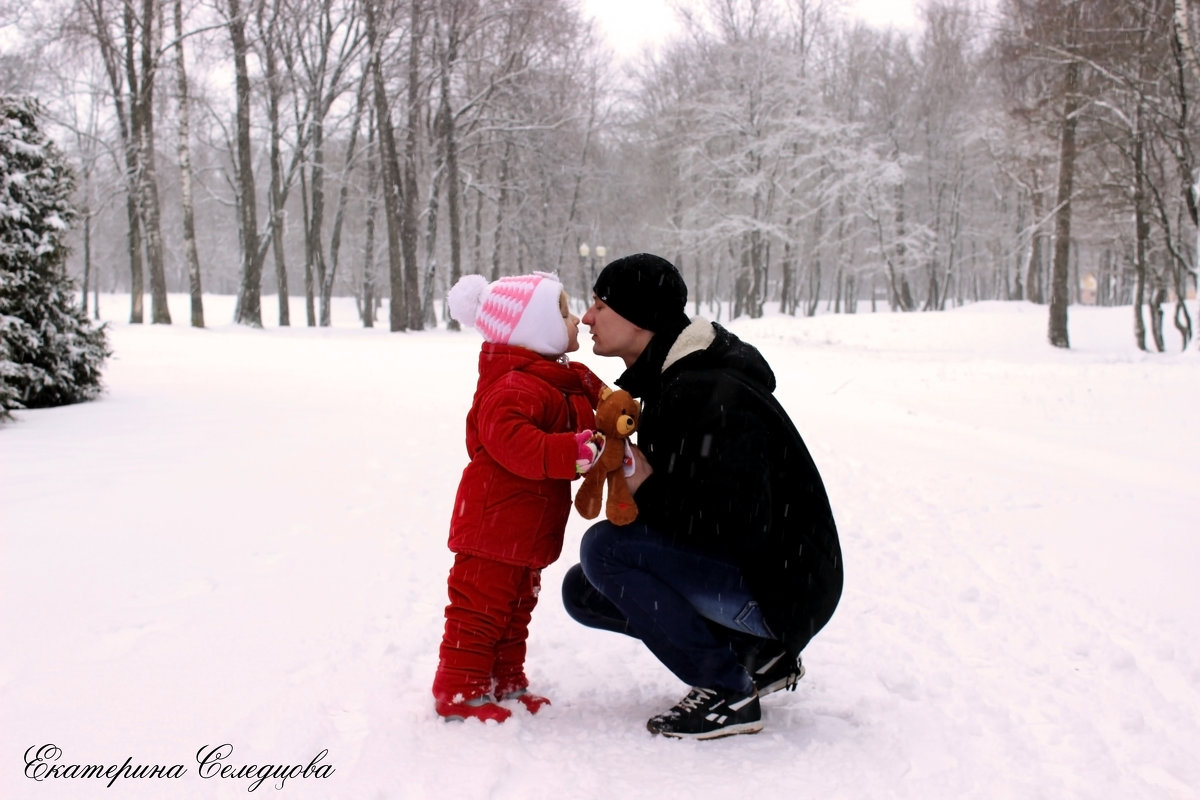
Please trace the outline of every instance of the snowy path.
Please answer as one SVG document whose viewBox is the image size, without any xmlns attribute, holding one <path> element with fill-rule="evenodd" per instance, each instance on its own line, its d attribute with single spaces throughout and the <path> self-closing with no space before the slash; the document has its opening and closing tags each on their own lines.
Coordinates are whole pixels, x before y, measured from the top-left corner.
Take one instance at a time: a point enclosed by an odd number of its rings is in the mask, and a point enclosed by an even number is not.
<svg viewBox="0 0 1200 800">
<path fill-rule="evenodd" d="M 780 376 L 780 395 L 808 440 L 829 487 L 846 550 L 848 590 L 834 620 L 805 653 L 809 674 L 797 691 L 767 698 L 763 734 L 704 744 L 650 738 L 643 722 L 685 691 L 636 642 L 579 627 L 563 613 L 557 589 L 586 524 L 573 518 L 563 559 L 545 571 L 543 600 L 534 617 L 529 665 L 536 686 L 555 701 L 544 713 L 497 726 L 441 724 L 427 695 L 440 634 L 446 568 L 445 518 L 462 462 L 461 421 L 469 402 L 476 341 L 472 334 L 305 331 L 115 327 L 108 395 L 99 403 L 24 415 L 0 431 L 1 635 L 0 683 L 0 798 L 245 797 L 249 779 L 201 779 L 193 755 L 204 744 L 232 743 L 235 763 L 304 764 L 327 748 L 333 776 L 266 783 L 255 792 L 295 798 L 627 798 L 759 796 L 861 798 L 1200 798 L 1200 597 L 1193 580 L 1200 553 L 1195 524 L 1200 471 L 1194 410 L 1200 384 L 1197 355 L 1140 356 L 1127 345 L 1126 310 L 1073 312 L 1073 353 L 1048 352 L 1041 309 L 990 304 L 943 314 L 747 321 L 733 328 L 762 348 Z M 33 744 L 62 746 L 62 763 L 183 764 L 188 774 L 174 780 L 26 780 L 19 758 Z M 617 366 L 583 355 L 606 378 Z"/>
</svg>

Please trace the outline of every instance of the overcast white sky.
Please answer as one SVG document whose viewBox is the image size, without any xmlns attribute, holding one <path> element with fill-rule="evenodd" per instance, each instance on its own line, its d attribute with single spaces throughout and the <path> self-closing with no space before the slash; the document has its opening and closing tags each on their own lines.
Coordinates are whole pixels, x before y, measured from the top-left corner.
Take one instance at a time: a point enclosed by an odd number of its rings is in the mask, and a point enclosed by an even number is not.
<svg viewBox="0 0 1200 800">
<path fill-rule="evenodd" d="M 657 38 L 668 38 L 676 26 L 674 14 L 667 0 L 582 0 L 585 14 L 595 17 L 601 29 L 618 55 L 629 56 L 638 53 L 645 44 L 651 43 Z M 846 4 L 860 17 L 871 23 L 906 28 L 915 26 L 915 0 L 846 0 Z"/>
</svg>

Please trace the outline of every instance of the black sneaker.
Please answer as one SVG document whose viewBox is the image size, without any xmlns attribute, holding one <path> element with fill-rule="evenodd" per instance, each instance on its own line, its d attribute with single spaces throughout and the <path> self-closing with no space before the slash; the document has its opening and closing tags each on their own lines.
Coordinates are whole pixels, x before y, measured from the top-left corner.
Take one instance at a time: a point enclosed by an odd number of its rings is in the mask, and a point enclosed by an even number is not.
<svg viewBox="0 0 1200 800">
<path fill-rule="evenodd" d="M 766 654 L 767 658 L 761 663 L 750 663 L 747 667 L 760 697 L 782 690 L 794 691 L 799 681 L 806 674 L 801 659 L 798 655 L 794 661 L 788 657 L 786 651 L 780 651 L 774 654 Z"/>
<path fill-rule="evenodd" d="M 746 694 L 724 690 L 693 687 L 687 696 L 671 709 L 650 719 L 647 723 L 647 729 L 653 733 L 676 738 L 710 739 L 739 734 L 758 733 L 762 728 L 760 705 L 757 692 Z"/>
</svg>

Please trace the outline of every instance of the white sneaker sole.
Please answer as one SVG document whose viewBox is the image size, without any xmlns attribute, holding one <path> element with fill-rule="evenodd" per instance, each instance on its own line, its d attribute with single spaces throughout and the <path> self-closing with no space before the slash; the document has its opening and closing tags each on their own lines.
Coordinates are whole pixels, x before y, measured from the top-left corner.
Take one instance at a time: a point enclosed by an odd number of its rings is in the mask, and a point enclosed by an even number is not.
<svg viewBox="0 0 1200 800">
<path fill-rule="evenodd" d="M 685 739 L 707 740 L 742 734 L 755 734 L 763 730 L 763 722 L 756 721 L 726 726 L 712 731 L 694 734 L 664 731 L 660 734 L 666 737 Z"/>
</svg>

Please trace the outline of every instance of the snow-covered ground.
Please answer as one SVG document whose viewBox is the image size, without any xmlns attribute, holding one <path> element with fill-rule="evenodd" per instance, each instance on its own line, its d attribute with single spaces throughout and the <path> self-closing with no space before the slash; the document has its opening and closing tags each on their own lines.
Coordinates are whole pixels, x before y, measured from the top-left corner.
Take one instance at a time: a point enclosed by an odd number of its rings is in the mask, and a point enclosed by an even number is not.
<svg viewBox="0 0 1200 800">
<path fill-rule="evenodd" d="M 557 590 L 587 523 L 573 517 L 563 559 L 544 572 L 546 591 L 534 616 L 528 665 L 536 689 L 554 700 L 539 716 L 518 714 L 505 725 L 443 724 L 433 713 L 429 691 L 442 627 L 448 515 L 464 456 L 462 434 L 479 340 L 475 332 L 394 334 L 357 328 L 352 304 L 338 305 L 333 329 L 247 329 L 231 325 L 229 298 L 207 298 L 208 330 L 186 328 L 186 297 L 173 297 L 174 327 L 112 324 L 106 395 L 91 404 L 18 414 L 0 436 L 0 798 L 229 798 L 245 796 L 255 778 L 202 776 L 197 750 L 228 743 L 233 753 L 221 764 L 306 766 L 327 750 L 307 776 L 265 780 L 253 794 L 293 798 L 859 798 L 1200 798 L 1200 435 L 1200 353 L 1147 355 L 1132 347 L 1130 309 L 1071 309 L 1072 351 L 1047 346 L 1045 308 L 992 302 L 938 314 L 829 316 L 736 321 L 732 329 L 761 348 L 779 374 L 779 391 L 824 473 L 841 532 L 848 580 L 839 612 L 804 654 L 809 673 L 797 690 L 764 700 L 764 733 L 710 742 L 665 741 L 644 731 L 645 718 L 673 704 L 686 690 L 634 641 L 577 626 L 563 611 Z M 29 779 L 24 755 L 49 743 L 62 750 L 56 765 L 181 766 L 180 777 Z M 578 354 L 610 381 L 620 363 Z M 101 298 L 108 316 L 124 317 L 127 298 Z"/>
</svg>

